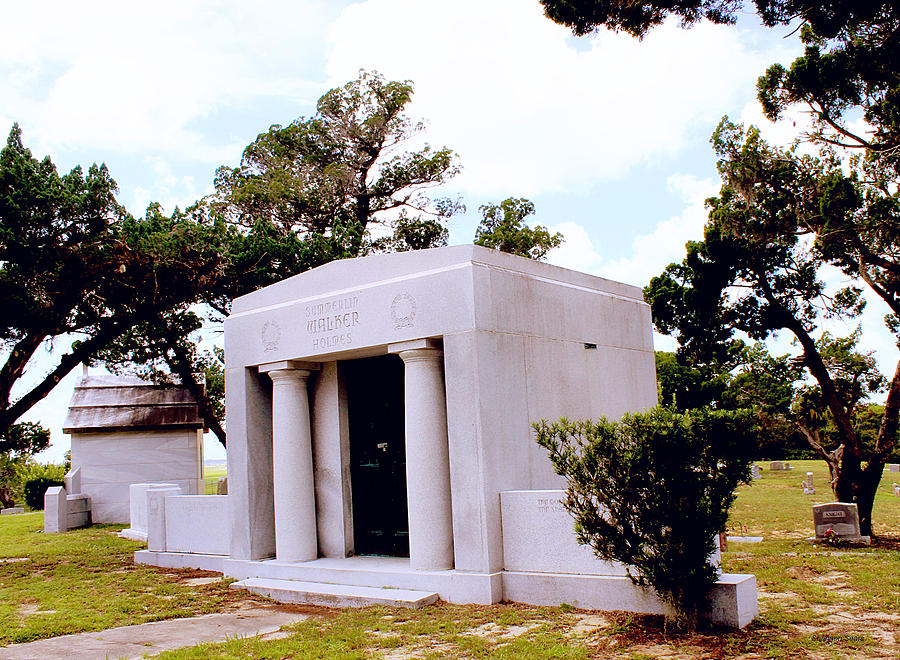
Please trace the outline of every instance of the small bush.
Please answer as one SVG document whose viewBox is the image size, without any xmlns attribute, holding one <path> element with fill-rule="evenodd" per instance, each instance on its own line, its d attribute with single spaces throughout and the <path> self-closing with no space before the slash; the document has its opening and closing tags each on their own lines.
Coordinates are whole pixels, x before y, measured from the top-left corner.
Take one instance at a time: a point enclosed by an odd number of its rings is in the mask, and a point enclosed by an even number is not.
<svg viewBox="0 0 900 660">
<path fill-rule="evenodd" d="M 729 509 L 735 498 L 734 490 L 740 482 L 750 480 L 749 467 L 756 448 L 752 422 L 745 414 L 701 409 L 682 413 L 666 407 L 644 413 L 625 415 L 618 423 L 606 420 L 571 422 L 565 419 L 551 424 L 544 421 L 534 425 L 538 443 L 548 450 L 556 472 L 568 480 L 566 508 L 574 518 L 578 542 L 591 546 L 599 558 L 624 563 L 634 583 L 651 586 L 676 612 L 675 623 L 681 627 L 695 628 L 718 576 L 708 557 L 714 552 L 717 533 L 725 529 Z"/>
<path fill-rule="evenodd" d="M 63 481 L 41 477 L 28 480 L 24 484 L 24 496 L 26 505 L 35 510 L 44 510 L 44 496 L 47 489 L 51 487 L 64 485 Z"/>
</svg>

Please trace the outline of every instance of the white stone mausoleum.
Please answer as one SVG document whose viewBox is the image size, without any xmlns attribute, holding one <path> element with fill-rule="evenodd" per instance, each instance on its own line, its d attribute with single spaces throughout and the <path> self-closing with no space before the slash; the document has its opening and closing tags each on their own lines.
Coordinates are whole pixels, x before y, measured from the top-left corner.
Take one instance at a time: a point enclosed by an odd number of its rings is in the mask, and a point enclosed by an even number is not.
<svg viewBox="0 0 900 660">
<path fill-rule="evenodd" d="M 437 598 L 459 603 L 491 603 L 506 600 L 545 604 L 569 603 L 586 608 L 663 612 L 667 607 L 650 591 L 632 586 L 621 566 L 596 560 L 588 549 L 575 543 L 572 520 L 559 503 L 565 483 L 554 473 L 545 451 L 535 443 L 530 423 L 540 419 L 612 417 L 657 405 L 657 394 L 649 310 L 639 288 L 471 245 L 336 261 L 237 299 L 225 327 L 229 495 L 213 498 L 174 496 L 164 488 L 148 491 L 150 549 L 136 553 L 139 561 L 166 566 L 190 566 L 217 570 L 242 581 L 236 584 L 283 600 L 352 602 L 428 602 Z M 715 592 L 709 617 L 733 625 L 746 625 L 757 612 L 754 576 L 725 576 Z"/>
</svg>

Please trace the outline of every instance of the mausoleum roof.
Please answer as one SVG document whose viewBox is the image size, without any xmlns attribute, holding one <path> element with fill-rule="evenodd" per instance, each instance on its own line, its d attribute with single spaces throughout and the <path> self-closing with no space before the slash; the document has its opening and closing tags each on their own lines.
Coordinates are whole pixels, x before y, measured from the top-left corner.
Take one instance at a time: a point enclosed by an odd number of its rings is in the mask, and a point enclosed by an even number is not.
<svg viewBox="0 0 900 660">
<path fill-rule="evenodd" d="M 130 376 L 95 375 L 83 377 L 75 389 L 63 427 L 63 433 L 107 432 L 118 431 L 190 429 L 202 429 L 204 425 L 194 398 L 186 388 L 175 385 L 158 385 Z"/>
</svg>

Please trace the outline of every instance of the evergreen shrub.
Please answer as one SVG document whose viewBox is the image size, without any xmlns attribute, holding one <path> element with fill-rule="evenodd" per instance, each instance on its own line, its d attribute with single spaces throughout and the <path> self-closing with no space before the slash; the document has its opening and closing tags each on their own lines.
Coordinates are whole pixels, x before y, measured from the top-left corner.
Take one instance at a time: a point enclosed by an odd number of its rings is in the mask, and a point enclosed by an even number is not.
<svg viewBox="0 0 900 660">
<path fill-rule="evenodd" d="M 35 510 L 44 510 L 44 496 L 47 489 L 56 486 L 63 486 L 64 482 L 59 480 L 42 477 L 37 477 L 26 481 L 23 488 L 25 501 L 26 505 Z"/>
<path fill-rule="evenodd" d="M 727 516 L 739 482 L 749 482 L 751 461 L 757 451 L 752 418 L 740 412 L 699 409 L 681 412 L 665 406 L 646 412 L 626 415 L 619 421 L 542 421 L 534 425 L 538 444 L 547 449 L 556 472 L 568 481 L 565 506 L 574 519 L 578 543 L 590 545 L 599 558 L 625 563 L 630 579 L 638 585 L 653 587 L 659 596 L 672 606 L 676 626 L 695 629 L 719 573 L 711 561 L 718 533 L 726 528 Z"/>
</svg>

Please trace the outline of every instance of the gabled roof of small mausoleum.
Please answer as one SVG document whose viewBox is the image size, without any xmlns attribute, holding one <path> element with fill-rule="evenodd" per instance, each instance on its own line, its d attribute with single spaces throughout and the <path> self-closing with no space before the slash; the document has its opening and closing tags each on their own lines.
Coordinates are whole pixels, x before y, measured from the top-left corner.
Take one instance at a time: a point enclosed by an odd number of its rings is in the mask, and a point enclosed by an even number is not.
<svg viewBox="0 0 900 660">
<path fill-rule="evenodd" d="M 69 434 L 76 433 L 189 429 L 202 429 L 204 425 L 194 398 L 186 388 L 175 385 L 157 385 L 132 376 L 86 375 L 76 386 L 63 427 L 63 432 Z"/>
</svg>

